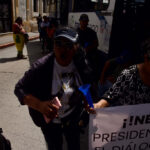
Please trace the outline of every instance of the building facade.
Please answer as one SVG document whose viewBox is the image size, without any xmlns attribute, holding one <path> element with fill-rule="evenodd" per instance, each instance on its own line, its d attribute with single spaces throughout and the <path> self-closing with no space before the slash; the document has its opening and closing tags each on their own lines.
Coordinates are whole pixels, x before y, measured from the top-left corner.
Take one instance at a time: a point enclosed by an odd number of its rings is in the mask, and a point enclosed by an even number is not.
<svg viewBox="0 0 150 150">
<path fill-rule="evenodd" d="M 8 32 L 12 32 L 12 25 L 15 21 L 15 19 L 19 16 L 23 18 L 24 26 L 25 30 L 28 32 L 32 32 L 37 31 L 37 24 L 36 19 L 39 15 L 40 13 L 42 17 L 43 16 L 46 15 L 50 17 L 54 17 L 58 19 L 59 20 L 61 24 L 66 25 L 68 21 L 68 15 L 69 11 L 72 11 L 75 3 L 74 0 L 11 0 L 3 1 L 5 0 L 0 0 L 0 33 Z"/>
<path fill-rule="evenodd" d="M 15 19 L 19 16 L 23 18 L 24 26 L 24 27 L 27 32 L 31 31 L 32 32 L 37 31 L 37 26 L 36 19 L 41 13 L 41 16 L 47 15 L 48 16 L 53 16 L 54 18 L 56 11 L 56 4 L 55 0 L 11 0 L 3 1 L 5 0 L 0 0 L 0 33 L 9 32 L 13 31 L 12 30 L 12 25 L 15 21 Z"/>
</svg>

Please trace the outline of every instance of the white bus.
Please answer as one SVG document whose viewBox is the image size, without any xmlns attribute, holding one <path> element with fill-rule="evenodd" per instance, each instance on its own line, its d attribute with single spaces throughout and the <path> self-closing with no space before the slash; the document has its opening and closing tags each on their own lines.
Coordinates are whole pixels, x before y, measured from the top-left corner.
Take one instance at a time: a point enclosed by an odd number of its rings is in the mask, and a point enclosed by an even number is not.
<svg viewBox="0 0 150 150">
<path fill-rule="evenodd" d="M 140 22 L 138 17 L 145 16 L 145 15 L 145 10 L 150 10 L 150 4 L 149 0 L 74 0 L 74 3 L 72 3 L 72 10 L 70 10 L 68 17 L 68 25 L 71 27 L 77 28 L 79 25 L 79 19 L 80 15 L 84 13 L 88 15 L 89 17 L 89 27 L 90 27 L 96 31 L 99 43 L 99 45 L 98 49 L 103 52 L 107 54 L 109 53 L 112 57 L 119 55 L 119 54 L 125 46 L 127 44 L 131 43 L 135 43 L 135 41 L 132 41 L 132 37 L 136 35 L 135 33 L 137 26 L 138 23 Z M 148 16 L 148 12 L 147 14 L 146 16 Z"/>
<path fill-rule="evenodd" d="M 105 1 L 105 5 L 109 4 L 108 7 L 105 8 L 106 10 L 100 12 L 96 11 L 90 12 L 71 12 L 69 13 L 68 24 L 69 26 L 77 28 L 79 25 L 79 18 L 82 13 L 86 13 L 88 15 L 89 19 L 89 27 L 96 31 L 99 43 L 99 47 L 98 48 L 106 53 L 108 53 L 109 45 L 110 34 L 112 25 L 112 19 L 115 3 L 116 0 L 111 0 L 110 3 L 106 0 Z"/>
</svg>

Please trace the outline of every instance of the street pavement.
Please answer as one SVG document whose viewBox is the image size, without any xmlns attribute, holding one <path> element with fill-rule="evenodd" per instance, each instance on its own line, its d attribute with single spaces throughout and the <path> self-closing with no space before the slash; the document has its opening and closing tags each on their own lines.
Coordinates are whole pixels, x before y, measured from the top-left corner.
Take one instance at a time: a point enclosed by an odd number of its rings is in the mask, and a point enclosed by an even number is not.
<svg viewBox="0 0 150 150">
<path fill-rule="evenodd" d="M 17 52 L 15 46 L 13 46 L 3 49 L 0 50 L 0 126 L 3 130 L 4 135 L 9 139 L 12 145 L 12 149 L 15 150 L 46 150 L 46 148 L 44 138 L 41 132 L 40 128 L 36 127 L 32 121 L 29 115 L 28 111 L 27 106 L 21 106 L 18 101 L 15 95 L 14 94 L 14 88 L 16 83 L 23 75 L 25 71 L 29 68 L 31 63 L 37 59 L 42 56 L 41 53 L 40 49 L 37 48 L 42 46 L 38 40 L 33 40 L 35 41 L 30 41 L 24 48 L 24 55 L 28 55 L 28 59 L 25 59 L 17 60 L 16 57 Z"/>
<path fill-rule="evenodd" d="M 14 94 L 14 89 L 15 85 L 19 79 L 23 76 L 24 72 L 29 69 L 30 65 L 39 58 L 43 56 L 41 52 L 41 44 L 38 38 L 37 40 L 33 40 L 28 42 L 25 46 L 23 52 L 24 54 L 28 56 L 28 59 L 19 59 L 21 60 L 16 59 L 17 51 L 15 46 L 12 46 L 0 49 L 0 128 L 2 128 L 5 136 L 9 139 L 12 145 L 12 150 L 46 150 L 46 146 L 44 138 L 41 132 L 40 128 L 36 127 L 32 121 L 29 115 L 27 106 L 23 106 L 19 104 L 17 98 Z M 81 135 L 82 150 L 87 150 L 87 135 Z M 64 150 L 66 150 L 66 146 L 64 146 Z M 0 36 L 0 41 L 2 40 Z"/>
</svg>

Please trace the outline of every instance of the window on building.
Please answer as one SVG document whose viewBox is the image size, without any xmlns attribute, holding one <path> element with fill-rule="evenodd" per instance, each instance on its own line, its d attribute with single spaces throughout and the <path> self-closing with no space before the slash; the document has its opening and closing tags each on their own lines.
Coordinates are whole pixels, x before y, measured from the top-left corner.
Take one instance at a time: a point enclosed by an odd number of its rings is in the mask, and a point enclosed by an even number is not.
<svg viewBox="0 0 150 150">
<path fill-rule="evenodd" d="M 38 0 L 33 0 L 34 12 L 38 12 Z"/>
</svg>

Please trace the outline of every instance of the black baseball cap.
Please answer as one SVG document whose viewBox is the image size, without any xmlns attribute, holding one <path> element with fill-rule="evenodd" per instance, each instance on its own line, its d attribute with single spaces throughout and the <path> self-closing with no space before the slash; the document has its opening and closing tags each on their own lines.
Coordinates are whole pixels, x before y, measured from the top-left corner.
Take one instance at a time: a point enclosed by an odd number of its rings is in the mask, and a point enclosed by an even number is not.
<svg viewBox="0 0 150 150">
<path fill-rule="evenodd" d="M 79 19 L 79 21 L 89 21 L 89 18 L 87 14 L 82 14 Z"/>
<path fill-rule="evenodd" d="M 56 30 L 54 37 L 54 41 L 55 40 L 60 37 L 63 37 L 69 40 L 74 43 L 77 43 L 78 39 L 78 35 L 77 31 L 72 28 L 68 27 L 66 27 Z"/>
</svg>

